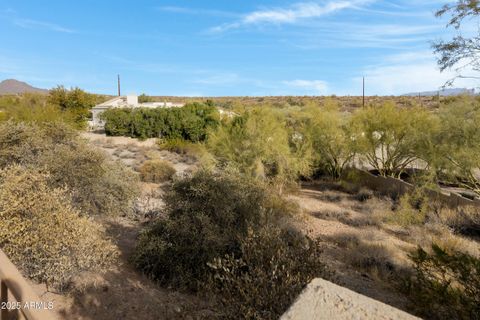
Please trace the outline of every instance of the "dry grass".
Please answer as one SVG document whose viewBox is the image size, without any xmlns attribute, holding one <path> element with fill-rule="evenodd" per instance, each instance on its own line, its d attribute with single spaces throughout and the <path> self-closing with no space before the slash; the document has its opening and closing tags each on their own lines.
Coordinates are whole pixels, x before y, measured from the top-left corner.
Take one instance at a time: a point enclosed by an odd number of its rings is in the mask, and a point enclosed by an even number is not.
<svg viewBox="0 0 480 320">
<path fill-rule="evenodd" d="M 408 229 L 409 234 L 408 235 L 409 240 L 416 245 L 425 248 L 430 248 L 435 243 L 450 252 L 461 252 L 466 253 L 480 258 L 480 248 L 479 241 L 453 233 L 451 229 L 442 224 L 436 223 L 430 223 L 423 226 L 413 226 Z"/>
<path fill-rule="evenodd" d="M 329 266 L 339 274 L 339 283 L 354 290 L 411 312 L 405 295 L 398 290 L 403 281 L 413 273 L 413 264 L 408 256 L 419 246 L 427 249 L 436 243 L 450 252 L 463 252 L 478 257 L 480 253 L 480 244 L 475 230 L 478 225 L 478 214 L 476 210 L 469 208 L 455 210 L 440 208 L 434 202 L 416 209 L 406 197 L 403 202 L 380 196 L 360 188 L 355 188 L 347 184 L 327 182 L 304 185 L 301 192 L 293 197 L 300 205 L 304 211 L 306 221 L 302 227 L 305 232 L 318 236 L 326 250 L 325 255 Z"/>
<path fill-rule="evenodd" d="M 457 232 L 461 234 L 474 236 L 479 237 L 480 235 L 480 209 L 473 207 L 467 207 L 454 210 L 448 208 L 444 208 L 440 209 L 437 215 L 439 222 L 451 228 Z"/>
</svg>

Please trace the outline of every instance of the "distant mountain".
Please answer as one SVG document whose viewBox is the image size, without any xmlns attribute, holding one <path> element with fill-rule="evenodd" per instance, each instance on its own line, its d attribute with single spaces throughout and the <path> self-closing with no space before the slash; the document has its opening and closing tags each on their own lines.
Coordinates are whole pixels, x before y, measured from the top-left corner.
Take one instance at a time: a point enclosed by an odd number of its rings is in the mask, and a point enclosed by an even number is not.
<svg viewBox="0 0 480 320">
<path fill-rule="evenodd" d="M 0 95 L 12 94 L 25 93 L 46 93 L 49 91 L 45 89 L 36 88 L 24 82 L 19 81 L 14 79 L 8 79 L 1 82 L 0 83 Z"/>
<path fill-rule="evenodd" d="M 449 89 L 445 89 L 434 91 L 426 91 L 422 92 L 410 93 L 402 95 L 403 96 L 436 96 L 440 93 L 440 96 L 446 96 L 467 95 L 475 95 L 475 89 L 459 88 L 453 88 Z"/>
</svg>

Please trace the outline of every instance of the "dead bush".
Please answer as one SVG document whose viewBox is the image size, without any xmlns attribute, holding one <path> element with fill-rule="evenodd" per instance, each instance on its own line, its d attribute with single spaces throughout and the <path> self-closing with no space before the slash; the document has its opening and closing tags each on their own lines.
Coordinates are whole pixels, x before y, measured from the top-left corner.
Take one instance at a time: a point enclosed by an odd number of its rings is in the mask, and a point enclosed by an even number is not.
<svg viewBox="0 0 480 320">
<path fill-rule="evenodd" d="M 143 163 L 139 170 L 140 172 L 140 177 L 142 181 L 147 182 L 156 183 L 160 183 L 168 181 L 172 179 L 176 172 L 175 168 L 167 161 L 159 160 L 148 160 Z"/>
<path fill-rule="evenodd" d="M 103 231 L 97 224 L 85 217 L 81 216 L 79 211 L 72 206 L 69 189 L 57 188 L 52 188 L 49 183 L 51 177 L 46 173 L 42 173 L 34 169 L 28 169 L 17 165 L 0 170 L 0 247 L 25 274 L 31 278 L 61 289 L 67 286 L 72 277 L 84 271 L 91 270 L 99 271 L 108 267 L 117 255 L 116 247 L 104 236 Z"/>
</svg>

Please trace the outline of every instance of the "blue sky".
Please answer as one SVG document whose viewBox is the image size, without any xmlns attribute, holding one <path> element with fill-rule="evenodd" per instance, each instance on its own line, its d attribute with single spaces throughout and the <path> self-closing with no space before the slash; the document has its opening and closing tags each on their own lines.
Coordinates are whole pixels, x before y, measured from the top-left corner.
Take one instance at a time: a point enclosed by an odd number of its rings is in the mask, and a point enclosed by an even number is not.
<svg viewBox="0 0 480 320">
<path fill-rule="evenodd" d="M 39 87 L 49 88 L 59 84 L 67 86 L 78 86 L 92 92 L 115 95 L 117 72 L 121 75 L 123 93 L 194 96 L 267 95 L 361 95 L 361 77 L 366 76 L 367 94 L 385 95 L 436 89 L 451 77 L 452 73 L 439 74 L 429 41 L 448 37 L 450 32 L 445 29 L 445 22 L 434 17 L 433 12 L 447 1 L 419 0 L 380 1 L 370 0 L 322 0 L 300 1 L 273 0 L 261 1 L 220 1 L 194 0 L 161 1 L 145 0 L 130 1 L 56 0 L 44 1 L 0 0 L 0 79 L 13 78 L 25 81 Z M 456 86 L 474 86 L 465 79 Z"/>
</svg>

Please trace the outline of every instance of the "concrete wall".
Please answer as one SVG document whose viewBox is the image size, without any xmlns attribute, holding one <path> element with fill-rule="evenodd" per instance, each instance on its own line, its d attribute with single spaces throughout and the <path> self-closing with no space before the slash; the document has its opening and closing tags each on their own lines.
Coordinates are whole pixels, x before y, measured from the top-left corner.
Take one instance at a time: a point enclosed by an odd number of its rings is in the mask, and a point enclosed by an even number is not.
<svg viewBox="0 0 480 320">
<path fill-rule="evenodd" d="M 413 185 L 402 180 L 390 177 L 376 176 L 367 171 L 350 167 L 345 174 L 345 180 L 361 186 L 363 186 L 385 195 L 397 197 L 402 195 L 414 189 Z M 428 194 L 431 199 L 443 203 L 451 208 L 455 208 L 459 206 L 473 206 L 480 207 L 480 200 L 471 200 L 460 195 L 452 192 L 428 190 Z"/>
<path fill-rule="evenodd" d="M 313 280 L 304 290 L 290 308 L 280 319 L 283 320 L 338 320 L 350 319 L 367 320 L 409 320 L 420 319 L 405 312 L 355 292 L 322 279 L 318 278 Z"/>
</svg>

